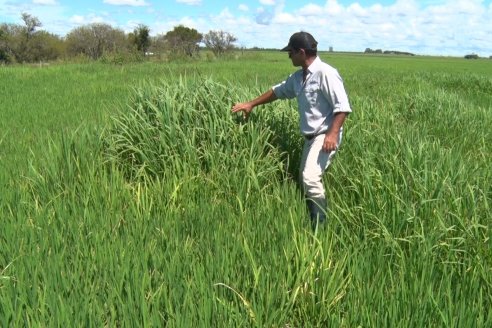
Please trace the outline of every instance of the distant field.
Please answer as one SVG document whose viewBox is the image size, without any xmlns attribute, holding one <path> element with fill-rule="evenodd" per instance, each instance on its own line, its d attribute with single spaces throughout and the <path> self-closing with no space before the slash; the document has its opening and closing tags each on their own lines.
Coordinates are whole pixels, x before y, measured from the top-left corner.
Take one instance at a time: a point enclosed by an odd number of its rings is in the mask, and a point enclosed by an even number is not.
<svg viewBox="0 0 492 328">
<path fill-rule="evenodd" d="M 295 180 L 301 144 L 295 102 L 277 102 L 256 109 L 248 123 L 229 113 L 232 104 L 258 95 L 294 71 L 285 52 L 243 52 L 228 60 L 112 65 L 103 63 L 0 67 L 0 218 L 0 327 L 37 326 L 320 327 L 492 327 L 492 208 L 492 61 L 455 58 L 384 56 L 322 52 L 321 57 L 340 70 L 354 111 L 348 119 L 342 148 L 325 178 L 330 205 L 327 229 L 313 234 L 309 229 L 306 210 Z"/>
</svg>

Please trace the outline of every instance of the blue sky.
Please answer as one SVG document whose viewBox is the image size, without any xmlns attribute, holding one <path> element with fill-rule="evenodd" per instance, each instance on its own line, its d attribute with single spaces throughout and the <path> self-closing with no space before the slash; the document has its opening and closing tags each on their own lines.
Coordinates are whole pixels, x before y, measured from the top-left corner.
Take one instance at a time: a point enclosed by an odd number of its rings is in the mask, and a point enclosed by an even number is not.
<svg viewBox="0 0 492 328">
<path fill-rule="evenodd" d="M 23 11 L 39 18 L 43 25 L 43 29 L 61 36 L 78 26 L 95 22 L 104 22 L 128 32 L 140 23 L 150 27 L 152 35 L 165 33 L 178 24 L 197 29 L 201 34 L 213 30 L 221 30 L 231 33 L 238 39 L 236 46 L 275 48 L 283 47 L 292 33 L 301 30 L 311 32 L 319 42 L 319 49 L 326 50 L 332 47 L 336 51 L 363 51 L 367 48 L 405 51 L 426 55 L 461 56 L 472 52 L 485 57 L 492 56 L 492 0 L 346 0 L 298 0 L 294 1 L 278 0 L 88 0 L 82 1 L 60 0 L 0 0 L 0 22 L 21 23 L 20 16 Z"/>
</svg>

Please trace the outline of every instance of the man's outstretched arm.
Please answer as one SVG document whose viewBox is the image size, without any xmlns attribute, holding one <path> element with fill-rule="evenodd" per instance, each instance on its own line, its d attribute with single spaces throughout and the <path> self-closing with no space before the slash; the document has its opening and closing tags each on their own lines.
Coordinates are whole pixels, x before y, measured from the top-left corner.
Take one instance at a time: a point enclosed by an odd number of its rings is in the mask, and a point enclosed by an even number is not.
<svg viewBox="0 0 492 328">
<path fill-rule="evenodd" d="M 243 103 L 238 103 L 233 106 L 231 110 L 232 113 L 243 112 L 244 117 L 247 118 L 253 109 L 256 106 L 264 104 L 269 103 L 278 99 L 272 89 L 271 89 L 266 92 L 260 96 L 250 101 Z"/>
</svg>

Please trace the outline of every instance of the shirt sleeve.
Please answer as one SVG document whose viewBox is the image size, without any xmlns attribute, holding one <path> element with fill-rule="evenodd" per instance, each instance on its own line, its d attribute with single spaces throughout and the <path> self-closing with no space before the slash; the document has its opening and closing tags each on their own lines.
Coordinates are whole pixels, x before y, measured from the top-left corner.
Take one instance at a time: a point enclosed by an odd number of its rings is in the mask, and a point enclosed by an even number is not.
<svg viewBox="0 0 492 328">
<path fill-rule="evenodd" d="M 295 92 L 294 83 L 294 74 L 291 74 L 286 80 L 272 87 L 272 89 L 278 99 L 291 99 L 296 97 L 297 96 Z"/>
<path fill-rule="evenodd" d="M 324 95 L 333 105 L 333 113 L 340 113 L 338 112 L 351 113 L 352 111 L 348 98 L 347 94 L 344 87 L 343 81 L 337 70 L 334 70 L 328 74 L 324 74 L 322 81 L 322 91 Z"/>
</svg>

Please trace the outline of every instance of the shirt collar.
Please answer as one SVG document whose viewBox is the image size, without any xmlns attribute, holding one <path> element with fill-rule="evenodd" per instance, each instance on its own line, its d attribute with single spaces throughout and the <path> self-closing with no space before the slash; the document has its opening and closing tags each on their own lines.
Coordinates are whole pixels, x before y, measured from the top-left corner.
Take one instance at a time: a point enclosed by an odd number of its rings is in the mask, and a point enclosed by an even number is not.
<svg viewBox="0 0 492 328">
<path fill-rule="evenodd" d="M 313 62 L 309 65 L 307 69 L 308 73 L 311 73 L 317 70 L 318 70 L 318 66 L 320 65 L 321 61 L 318 55 Z"/>
</svg>

